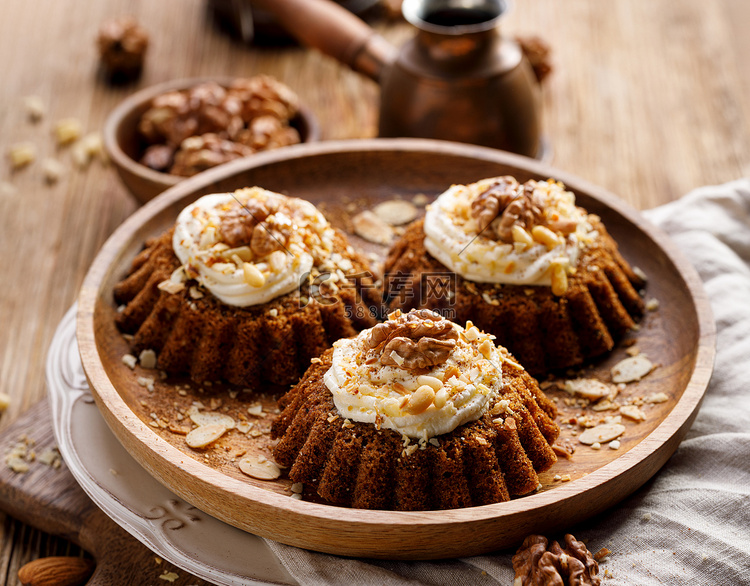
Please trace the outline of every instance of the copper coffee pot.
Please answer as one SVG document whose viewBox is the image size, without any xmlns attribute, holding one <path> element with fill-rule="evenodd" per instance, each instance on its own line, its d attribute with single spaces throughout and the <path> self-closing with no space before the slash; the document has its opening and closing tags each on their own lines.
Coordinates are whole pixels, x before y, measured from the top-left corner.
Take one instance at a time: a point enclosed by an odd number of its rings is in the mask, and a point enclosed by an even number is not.
<svg viewBox="0 0 750 586">
<path fill-rule="evenodd" d="M 533 157 L 541 156 L 539 88 L 531 68 L 516 41 L 500 36 L 497 25 L 508 8 L 508 0 L 404 0 L 402 7 L 404 18 L 418 29 L 417 35 L 398 50 L 359 18 L 329 0 L 252 0 L 251 4 L 274 15 L 278 22 L 302 43 L 316 48 L 381 83 L 379 134 L 384 137 L 404 136 L 445 139 L 494 147 Z"/>
</svg>

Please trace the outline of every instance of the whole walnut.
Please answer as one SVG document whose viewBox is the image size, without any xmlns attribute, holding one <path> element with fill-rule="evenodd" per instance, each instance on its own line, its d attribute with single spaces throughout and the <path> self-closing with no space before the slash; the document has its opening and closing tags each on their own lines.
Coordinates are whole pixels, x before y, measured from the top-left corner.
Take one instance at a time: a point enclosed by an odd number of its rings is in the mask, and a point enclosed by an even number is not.
<svg viewBox="0 0 750 586">
<path fill-rule="evenodd" d="M 512 560 L 515 575 L 514 586 L 599 586 L 602 580 L 598 575 L 598 564 L 583 542 L 576 540 L 572 534 L 566 534 L 563 541 L 565 548 L 555 541 L 548 545 L 548 540 L 543 535 L 529 535 L 524 541 Z"/>
<path fill-rule="evenodd" d="M 254 151 L 244 145 L 224 139 L 215 134 L 210 133 L 200 136 L 192 136 L 184 140 L 174 157 L 174 164 L 170 170 L 172 174 L 183 176 L 191 176 L 210 168 L 220 165 L 235 159 L 251 155 Z"/>
<path fill-rule="evenodd" d="M 101 23 L 96 41 L 102 65 L 108 74 L 113 78 L 131 79 L 136 77 L 141 73 L 149 43 L 149 36 L 133 17 L 121 17 Z"/>
</svg>

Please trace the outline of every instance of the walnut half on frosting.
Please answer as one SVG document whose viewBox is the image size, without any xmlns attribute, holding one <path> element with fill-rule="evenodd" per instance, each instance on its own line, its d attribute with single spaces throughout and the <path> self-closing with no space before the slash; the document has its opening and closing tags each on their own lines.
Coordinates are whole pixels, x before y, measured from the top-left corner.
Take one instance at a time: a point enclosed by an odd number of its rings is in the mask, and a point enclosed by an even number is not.
<svg viewBox="0 0 750 586">
<path fill-rule="evenodd" d="M 403 314 L 399 312 L 390 316 L 389 320 L 374 327 L 368 340 L 368 347 L 379 355 L 381 364 L 393 366 L 415 371 L 426 369 L 444 363 L 456 345 L 458 334 L 453 324 L 438 314 L 426 309 L 422 309 Z"/>
<path fill-rule="evenodd" d="M 545 203 L 544 198 L 535 191 L 537 183 L 531 180 L 521 185 L 511 176 L 498 177 L 496 182 L 475 198 L 471 205 L 471 215 L 477 223 L 479 231 L 488 238 L 507 243 L 512 243 L 519 240 L 518 234 L 514 234 L 514 228 L 522 228 L 528 235 L 537 226 L 542 226 L 556 233 L 566 235 L 576 231 L 577 222 L 573 220 L 562 220 L 550 221 L 544 214 Z"/>
</svg>

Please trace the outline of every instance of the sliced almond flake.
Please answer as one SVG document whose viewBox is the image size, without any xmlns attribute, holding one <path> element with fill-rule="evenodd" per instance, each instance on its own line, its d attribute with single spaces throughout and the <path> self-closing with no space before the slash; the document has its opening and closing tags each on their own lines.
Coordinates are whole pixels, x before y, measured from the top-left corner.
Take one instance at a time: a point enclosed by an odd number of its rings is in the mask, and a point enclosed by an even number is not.
<svg viewBox="0 0 750 586">
<path fill-rule="evenodd" d="M 291 485 L 291 491 L 294 493 L 300 494 L 304 491 L 304 486 L 302 482 L 297 482 Z"/>
<path fill-rule="evenodd" d="M 649 396 L 645 398 L 645 402 L 651 404 L 667 402 L 669 400 L 669 396 L 665 393 L 661 392 Z"/>
<path fill-rule="evenodd" d="M 619 405 L 613 402 L 608 398 L 606 398 L 599 401 L 592 406 L 591 409 L 596 412 L 600 412 L 602 411 L 618 409 Z"/>
<path fill-rule="evenodd" d="M 394 236 L 393 228 L 371 211 L 367 210 L 356 215 L 352 219 L 353 228 L 356 234 L 366 240 L 378 244 L 386 245 L 391 242 Z"/>
<path fill-rule="evenodd" d="M 261 462 L 257 456 L 246 456 L 239 461 L 238 466 L 243 473 L 253 478 L 260 480 L 274 480 L 280 477 L 281 472 L 279 467 L 272 461 L 265 459 Z"/>
<path fill-rule="evenodd" d="M 409 223 L 417 217 L 418 211 L 415 205 L 410 202 L 402 200 L 390 200 L 378 204 L 373 210 L 376 216 L 391 226 L 397 226 Z"/>
<path fill-rule="evenodd" d="M 251 428 L 252 426 L 253 425 L 246 421 L 243 421 L 236 425 L 238 431 L 241 433 L 246 434 Z"/>
<path fill-rule="evenodd" d="M 186 439 L 187 445 L 192 448 L 202 448 L 207 446 L 219 439 L 227 430 L 226 426 L 219 424 L 212 424 L 208 425 L 200 426 L 187 434 Z"/>
<path fill-rule="evenodd" d="M 613 366 L 611 370 L 612 381 L 616 383 L 626 383 L 638 381 L 648 374 L 654 367 L 653 363 L 649 360 L 645 354 L 639 354 L 636 356 L 630 357 L 622 360 Z"/>
<path fill-rule="evenodd" d="M 190 414 L 190 418 L 196 425 L 201 426 L 217 424 L 222 425 L 227 429 L 233 429 L 235 426 L 235 420 L 230 416 L 225 414 L 213 412 L 205 412 L 195 411 Z"/>
<path fill-rule="evenodd" d="M 265 413 L 263 412 L 263 408 L 262 404 L 257 404 L 251 406 L 247 408 L 247 412 L 251 415 L 258 417 L 265 417 Z"/>
<path fill-rule="evenodd" d="M 591 445 L 595 443 L 604 443 L 615 439 L 624 433 L 626 428 L 622 424 L 603 424 L 587 429 L 581 433 L 578 439 L 582 444 Z"/>
<path fill-rule="evenodd" d="M 577 378 L 579 379 L 566 380 L 564 384 L 564 390 L 571 394 L 575 394 L 590 400 L 596 400 L 607 396 L 612 392 L 612 388 L 608 385 L 596 379 L 584 378 Z"/>
<path fill-rule="evenodd" d="M 636 421 L 644 421 L 646 418 L 645 414 L 635 405 L 628 405 L 622 406 L 619 410 L 620 414 L 629 419 Z"/>
</svg>

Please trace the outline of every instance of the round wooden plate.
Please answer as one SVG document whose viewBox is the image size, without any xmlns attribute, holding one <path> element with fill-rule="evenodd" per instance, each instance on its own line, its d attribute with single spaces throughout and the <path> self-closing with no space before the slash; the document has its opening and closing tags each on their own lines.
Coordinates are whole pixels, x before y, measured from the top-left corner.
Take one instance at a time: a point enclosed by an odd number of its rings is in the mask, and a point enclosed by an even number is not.
<svg viewBox="0 0 750 586">
<path fill-rule="evenodd" d="M 531 532 L 557 532 L 611 507 L 643 484 L 667 461 L 687 432 L 697 412 L 712 372 L 716 334 L 709 304 L 695 271 L 664 234 L 610 193 L 536 161 L 486 148 L 420 139 L 375 139 L 300 145 L 239 160 L 181 183 L 144 206 L 123 224 L 105 244 L 88 273 L 79 298 L 77 333 L 84 370 L 103 416 L 122 444 L 145 469 L 178 495 L 204 511 L 241 529 L 295 546 L 342 555 L 399 559 L 427 559 L 468 556 L 513 546 Z M 562 180 L 586 209 L 601 216 L 627 259 L 650 275 L 646 296 L 661 302 L 658 311 L 649 312 L 632 338 L 658 367 L 639 383 L 629 385 L 623 395 L 642 397 L 662 392 L 668 401 L 643 407 L 647 417 L 642 423 L 629 422 L 619 450 L 593 450 L 580 444 L 571 460 L 562 459 L 541 477 L 542 487 L 537 493 L 504 503 L 449 511 L 409 512 L 355 510 L 290 498 L 288 481 L 262 482 L 243 476 L 229 459 L 203 455 L 186 447 L 184 437 L 154 426 L 143 406 L 169 392 L 161 381 L 150 396 L 136 381 L 136 373 L 122 364 L 121 357 L 128 348 L 113 323 L 115 307 L 111 291 L 147 238 L 167 230 L 183 207 L 201 195 L 254 185 L 308 199 L 320 207 L 333 223 L 346 230 L 350 211 L 364 209 L 381 200 L 438 194 L 453 183 L 463 183 L 509 173 L 521 180 L 552 177 Z M 623 344 L 606 359 L 586 369 L 585 375 L 607 380 L 610 366 L 626 356 Z M 352 243 L 382 256 L 385 250 L 353 237 Z M 563 435 L 575 442 L 573 426 L 563 424 Z M 571 409 L 558 397 L 565 419 Z M 254 448 L 266 454 L 267 444 Z M 572 478 L 562 483 L 555 475 Z"/>
</svg>

